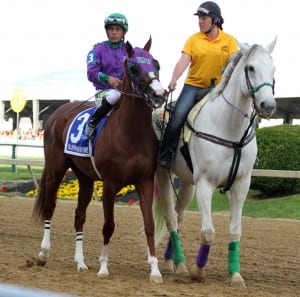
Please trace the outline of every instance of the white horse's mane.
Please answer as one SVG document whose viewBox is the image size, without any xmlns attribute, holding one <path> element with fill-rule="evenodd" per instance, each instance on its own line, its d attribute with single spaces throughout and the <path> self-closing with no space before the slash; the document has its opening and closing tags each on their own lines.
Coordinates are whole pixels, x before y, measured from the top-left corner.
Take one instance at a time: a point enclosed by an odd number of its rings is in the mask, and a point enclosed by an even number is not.
<svg viewBox="0 0 300 297">
<path fill-rule="evenodd" d="M 211 92 L 210 100 L 213 100 L 221 94 L 227 85 L 234 70 L 236 66 L 240 60 L 243 55 L 248 59 L 253 54 L 257 53 L 258 49 L 264 50 L 263 47 L 256 44 L 255 44 L 250 47 L 249 45 L 248 51 L 246 53 L 241 50 L 238 51 L 232 55 L 224 71 L 221 81 Z"/>
<path fill-rule="evenodd" d="M 233 71 L 243 55 L 243 53 L 239 50 L 231 56 L 230 60 L 227 65 L 224 71 L 221 81 L 211 92 L 211 94 L 210 99 L 212 100 L 219 96 L 223 91 L 227 84 L 230 79 L 231 75 L 232 75 Z"/>
</svg>

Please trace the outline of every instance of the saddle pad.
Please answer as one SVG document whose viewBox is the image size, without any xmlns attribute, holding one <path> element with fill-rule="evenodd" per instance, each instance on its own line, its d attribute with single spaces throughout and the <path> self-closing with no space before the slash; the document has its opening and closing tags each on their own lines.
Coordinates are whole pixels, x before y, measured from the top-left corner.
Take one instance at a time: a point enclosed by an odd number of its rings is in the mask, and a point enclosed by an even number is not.
<svg viewBox="0 0 300 297">
<path fill-rule="evenodd" d="M 198 115 L 202 108 L 206 103 L 209 99 L 210 93 L 208 93 L 205 97 L 198 102 L 191 110 L 188 115 L 187 119 L 184 126 L 183 136 L 184 142 L 188 143 L 190 140 L 192 133 L 192 131 L 188 128 L 187 123 L 187 122 L 192 126 L 193 126 L 196 116 Z"/>
<path fill-rule="evenodd" d="M 107 116 L 102 119 L 99 123 L 96 129 L 96 136 L 94 141 L 92 145 L 92 152 L 90 151 L 89 144 L 89 140 L 85 133 L 86 126 L 91 116 L 95 111 L 97 107 L 92 107 L 81 112 L 74 118 L 68 129 L 64 150 L 65 153 L 68 154 L 84 157 L 90 157 L 94 152 L 94 146 L 97 139 L 99 135 L 101 130 L 106 122 Z"/>
</svg>

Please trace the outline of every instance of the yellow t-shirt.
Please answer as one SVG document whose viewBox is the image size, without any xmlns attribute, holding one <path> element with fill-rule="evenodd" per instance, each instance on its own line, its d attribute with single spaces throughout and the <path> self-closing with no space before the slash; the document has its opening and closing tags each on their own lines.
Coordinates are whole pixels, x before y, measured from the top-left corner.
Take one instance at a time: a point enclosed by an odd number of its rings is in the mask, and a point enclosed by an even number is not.
<svg viewBox="0 0 300 297">
<path fill-rule="evenodd" d="M 212 78 L 216 78 L 215 84 L 220 83 L 223 68 L 227 65 L 228 60 L 231 55 L 238 50 L 238 45 L 234 37 L 226 33 L 219 29 L 217 38 L 212 41 L 208 39 L 204 32 L 200 32 L 196 33 L 189 37 L 184 46 L 182 51 L 191 57 L 191 62 L 185 82 L 185 84 L 205 88 L 210 86 Z"/>
</svg>

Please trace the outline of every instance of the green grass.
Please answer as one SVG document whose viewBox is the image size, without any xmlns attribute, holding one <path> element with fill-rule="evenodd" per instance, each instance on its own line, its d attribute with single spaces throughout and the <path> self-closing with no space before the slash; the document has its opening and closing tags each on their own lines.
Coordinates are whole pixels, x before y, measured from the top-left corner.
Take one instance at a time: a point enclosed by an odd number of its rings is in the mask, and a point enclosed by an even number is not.
<svg viewBox="0 0 300 297">
<path fill-rule="evenodd" d="M 248 198 L 245 202 L 243 210 L 243 215 L 251 217 L 272 218 L 281 218 L 296 219 L 300 220 L 300 194 L 278 198 L 260 199 L 260 200 Z M 12 172 L 10 165 L 0 165 L 0 180 L 31 180 L 31 176 L 26 166 L 17 166 L 17 172 Z M 216 190 L 213 197 L 212 206 L 212 211 L 214 212 L 229 211 L 229 204 L 225 195 L 219 193 L 219 190 Z M 198 208 L 195 197 L 189 205 L 188 208 L 190 210 L 198 211 Z M 41 167 L 32 167 L 35 174 L 38 179 L 40 178 L 43 168 Z M 250 195 L 252 196 L 257 193 L 251 190 L 249 191 Z"/>
<path fill-rule="evenodd" d="M 275 218 L 300 219 L 300 194 L 297 194 L 279 198 L 259 199 L 261 200 L 255 199 L 247 198 L 244 205 L 243 210 L 243 216 L 255 217 L 264 218 Z M 229 203 L 225 195 L 223 195 L 216 191 L 213 198 L 212 205 L 212 211 L 215 212 L 225 211 L 229 212 Z M 189 205 L 187 209 L 194 210 L 198 210 L 196 199 L 194 198 Z"/>
<path fill-rule="evenodd" d="M 32 178 L 28 169 L 27 166 L 23 166 L 19 165 L 17 166 L 16 167 L 17 172 L 13 172 L 12 167 L 11 165 L 0 165 L 0 180 L 31 180 Z M 44 167 L 39 167 L 33 166 L 31 167 L 37 178 L 38 179 L 40 178 L 43 168 Z"/>
</svg>

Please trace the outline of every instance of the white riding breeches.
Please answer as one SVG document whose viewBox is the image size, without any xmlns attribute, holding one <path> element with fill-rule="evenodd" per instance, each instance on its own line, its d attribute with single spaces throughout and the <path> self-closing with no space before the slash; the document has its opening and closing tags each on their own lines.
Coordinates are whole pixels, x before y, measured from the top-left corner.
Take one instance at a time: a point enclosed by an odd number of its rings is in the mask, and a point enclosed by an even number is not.
<svg viewBox="0 0 300 297">
<path fill-rule="evenodd" d="M 115 105 L 119 100 L 121 96 L 121 94 L 118 90 L 114 89 L 109 89 L 105 90 L 97 90 L 96 92 L 95 99 L 95 103 L 98 109 L 100 107 L 102 102 L 103 98 L 106 98 L 107 102 L 112 105 Z"/>
</svg>

